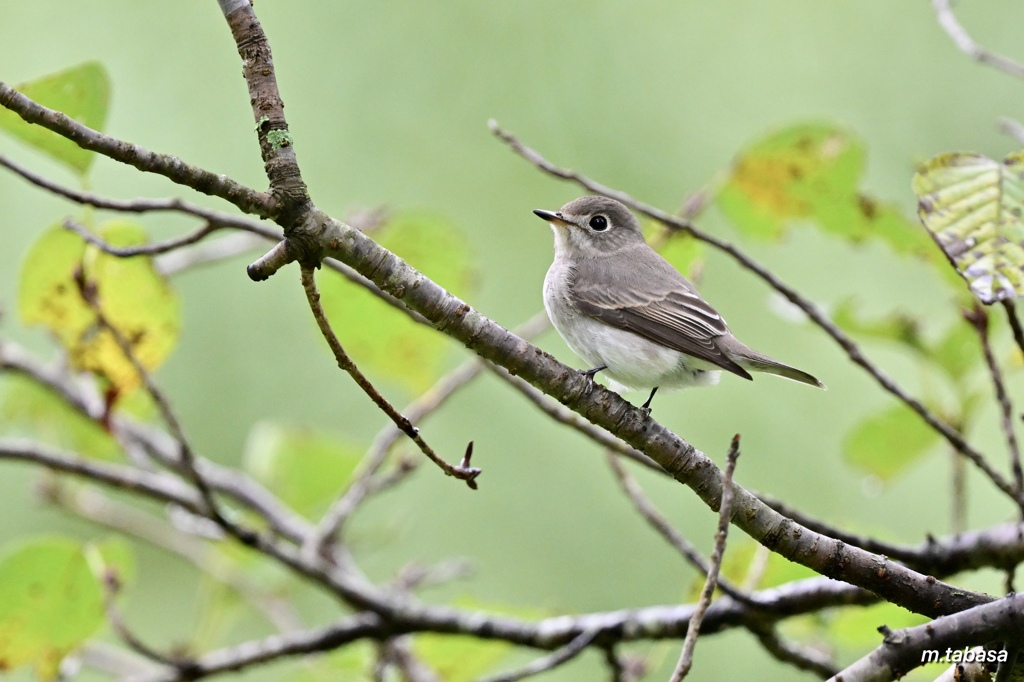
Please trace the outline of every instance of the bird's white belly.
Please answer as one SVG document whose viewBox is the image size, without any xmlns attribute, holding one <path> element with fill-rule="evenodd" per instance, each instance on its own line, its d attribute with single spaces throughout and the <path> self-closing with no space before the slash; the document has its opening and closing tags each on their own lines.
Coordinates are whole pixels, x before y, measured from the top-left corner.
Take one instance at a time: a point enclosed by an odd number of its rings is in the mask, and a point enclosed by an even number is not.
<svg viewBox="0 0 1024 682">
<path fill-rule="evenodd" d="M 607 376 L 622 388 L 639 390 L 657 387 L 677 387 L 716 384 L 720 371 L 704 369 L 701 365 L 706 365 L 687 355 L 648 340 L 636 334 L 609 326 L 576 311 L 567 300 L 554 294 L 550 283 L 546 281 L 544 296 L 545 308 L 554 326 L 570 348 L 591 367 L 607 366 L 600 376 Z"/>
</svg>

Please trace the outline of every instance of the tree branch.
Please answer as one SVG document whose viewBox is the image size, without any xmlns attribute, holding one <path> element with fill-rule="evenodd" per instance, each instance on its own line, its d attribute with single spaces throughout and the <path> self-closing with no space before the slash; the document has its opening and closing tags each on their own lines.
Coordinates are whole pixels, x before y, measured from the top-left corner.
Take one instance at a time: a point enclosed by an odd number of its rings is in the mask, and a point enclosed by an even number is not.
<svg viewBox="0 0 1024 682">
<path fill-rule="evenodd" d="M 1006 73 L 1019 78 L 1024 78 L 1024 65 L 1008 58 L 994 53 L 977 45 L 959 22 L 952 9 L 950 0 L 931 0 L 939 24 L 960 50 L 976 61 L 992 66 Z"/>
<path fill-rule="evenodd" d="M 1005 638 L 1015 640 L 1024 635 L 1024 619 L 1021 614 L 1024 607 L 1024 595 L 1011 595 L 1002 599 L 957 613 L 942 617 L 920 626 L 893 631 L 886 629 L 883 644 L 833 677 L 833 682 L 887 682 L 898 679 L 922 664 L 924 650 L 937 650 L 943 656 L 947 650 L 983 645 Z"/>
<path fill-rule="evenodd" d="M 0 105 L 16 113 L 26 122 L 40 125 L 70 140 L 85 149 L 97 152 L 114 160 L 134 167 L 141 171 L 161 175 L 178 184 L 189 187 L 199 192 L 224 199 L 247 213 L 269 218 L 273 213 L 270 197 L 231 180 L 227 176 L 216 174 L 186 163 L 174 156 L 156 153 L 137 145 L 122 141 L 91 129 L 61 113 L 38 104 L 5 83 L 0 82 Z"/>
<path fill-rule="evenodd" d="M 693 614 L 690 618 L 680 657 L 674 672 L 670 678 L 670 682 L 681 682 L 689 673 L 697 640 L 704 617 L 718 582 L 718 576 L 724 555 L 726 541 L 732 513 L 732 481 L 739 453 L 740 436 L 738 434 L 733 437 L 727 459 L 727 464 L 723 481 L 723 491 L 720 504 L 718 525 L 715 537 L 715 542 L 705 583 Z"/>
<path fill-rule="evenodd" d="M 320 296 L 312 269 L 302 268 L 301 273 L 302 284 L 311 310 L 321 332 L 334 355 L 339 368 L 347 372 L 372 401 L 392 420 L 394 424 L 414 442 L 424 454 L 447 475 L 465 481 L 472 490 L 478 488 L 475 480 L 482 471 L 469 465 L 472 452 L 472 441 L 468 446 L 460 465 L 451 465 L 435 453 L 419 434 L 419 430 L 406 417 L 402 415 L 384 398 L 361 372 L 345 351 L 333 330 L 320 303 Z"/>
</svg>

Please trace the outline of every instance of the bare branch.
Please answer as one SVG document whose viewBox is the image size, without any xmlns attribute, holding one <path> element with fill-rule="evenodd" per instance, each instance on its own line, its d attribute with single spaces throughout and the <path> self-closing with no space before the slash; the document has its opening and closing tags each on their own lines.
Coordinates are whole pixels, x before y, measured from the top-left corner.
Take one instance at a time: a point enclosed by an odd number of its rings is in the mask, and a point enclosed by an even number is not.
<svg viewBox="0 0 1024 682">
<path fill-rule="evenodd" d="M 992 66 L 1006 73 L 1019 78 L 1024 78 L 1024 65 L 1006 57 L 996 54 L 977 45 L 959 22 L 952 9 L 950 0 L 931 0 L 939 24 L 960 50 L 976 61 Z"/>
<path fill-rule="evenodd" d="M 478 682 L 515 682 L 553 669 L 571 660 L 581 653 L 595 638 L 596 632 L 583 632 L 567 644 L 548 655 L 538 659 L 517 671 L 484 678 Z"/>
<path fill-rule="evenodd" d="M 318 551 L 340 532 L 345 522 L 372 490 L 380 488 L 374 484 L 376 475 L 394 446 L 405 433 L 394 423 L 390 423 L 377 434 L 350 485 L 338 498 L 320 521 L 308 551 Z M 443 406 L 451 396 L 482 373 L 485 367 L 483 361 L 475 358 L 465 362 L 443 376 L 430 388 L 401 411 L 412 422 L 421 422 Z M 530 338 L 549 326 L 546 314 L 542 312 L 536 315 L 515 330 L 525 338 Z"/>
<path fill-rule="evenodd" d="M 69 218 L 63 222 L 64 228 L 77 234 L 85 241 L 106 253 L 117 257 L 126 258 L 141 256 L 152 256 L 161 254 L 199 242 L 209 235 L 223 228 L 209 222 L 184 235 L 159 242 L 127 247 L 117 247 L 110 244 L 92 232 L 84 226 Z"/>
<path fill-rule="evenodd" d="M 978 334 L 984 356 L 993 384 L 995 393 L 1001 412 L 1001 425 L 1008 449 L 1011 469 L 1013 473 L 1017 493 L 1024 491 L 1024 470 L 1022 470 L 1020 450 L 1014 428 L 1014 409 L 1010 398 L 1006 390 L 1001 371 L 992 349 L 988 330 L 989 320 L 987 311 L 976 303 L 972 310 L 964 312 L 964 317 L 974 328 Z M 1019 507 L 1024 514 L 1024 501 Z"/>
<path fill-rule="evenodd" d="M 280 235 L 275 231 L 248 217 L 230 214 L 201 207 L 179 198 L 118 200 L 104 197 L 91 193 L 65 187 L 34 172 L 0 154 L 0 165 L 7 168 L 36 186 L 76 203 L 113 211 L 135 213 L 160 212 L 176 212 L 200 218 L 215 227 L 232 228 L 279 239 Z"/>
<path fill-rule="evenodd" d="M 104 606 L 108 620 L 113 630 L 130 649 L 136 653 L 155 662 L 166 666 L 179 667 L 180 662 L 159 652 L 145 644 L 128 626 L 116 605 L 116 596 L 120 589 L 120 579 L 112 570 L 108 568 L 102 578 Z"/>
<path fill-rule="evenodd" d="M 1012 332 L 1014 340 L 1019 350 L 1024 354 L 1024 329 L 1016 312 L 1015 303 L 1013 299 L 1003 299 L 1001 303 L 1006 313 Z"/>
<path fill-rule="evenodd" d="M 804 647 L 792 642 L 788 642 L 781 638 L 774 628 L 770 626 L 757 627 L 748 625 L 749 630 L 755 635 L 762 646 L 773 658 L 801 670 L 808 671 L 824 679 L 837 675 L 838 669 L 834 661 L 829 657 L 808 647 Z"/>
<path fill-rule="evenodd" d="M 48 502 L 72 514 L 120 534 L 140 540 L 178 556 L 192 564 L 201 572 L 233 590 L 281 632 L 301 628 L 300 619 L 286 599 L 281 599 L 271 594 L 266 594 L 243 574 L 230 569 L 211 555 L 208 545 L 192 536 L 172 531 L 166 522 L 133 506 L 118 502 L 90 488 L 68 489 L 58 481 L 48 482 L 41 483 L 41 495 Z"/>
<path fill-rule="evenodd" d="M 670 682 L 681 682 L 689 673 L 697 640 L 705 614 L 711 602 L 718 580 L 718 576 L 724 555 L 726 540 L 733 510 L 732 481 L 739 453 L 740 437 L 738 433 L 733 438 L 728 455 L 719 512 L 719 520 L 706 581 L 693 614 L 690 619 L 681 654 L 675 670 L 670 678 Z"/>
<path fill-rule="evenodd" d="M 199 493 L 206 507 L 205 513 L 226 531 L 251 545 L 251 531 L 245 531 L 231 523 L 224 517 L 205 478 L 198 471 L 194 454 L 187 438 L 167 398 L 155 383 L 149 373 L 136 356 L 131 344 L 118 328 L 109 321 L 102 309 L 96 289 L 88 282 L 79 278 L 79 290 L 82 298 L 96 315 L 98 327 L 108 331 L 132 367 L 155 404 L 177 445 L 177 455 L 182 468 Z"/>
<path fill-rule="evenodd" d="M 361 372 L 348 356 L 333 330 L 320 303 L 320 296 L 312 269 L 302 268 L 301 273 L 302 284 L 311 310 L 321 332 L 331 349 L 339 368 L 347 372 L 367 395 L 394 423 L 403 432 L 418 446 L 420 450 L 446 474 L 464 481 L 472 489 L 477 489 L 475 480 L 482 470 L 470 466 L 470 459 L 472 452 L 472 442 L 468 447 L 460 465 L 451 465 L 435 453 L 419 434 L 419 430 L 406 417 L 401 414 L 384 398 Z"/>
<path fill-rule="evenodd" d="M 266 217 L 271 214 L 270 197 L 240 184 L 223 175 L 216 174 L 186 163 L 171 155 L 156 153 L 137 145 L 122 141 L 89 128 L 61 113 L 38 104 L 5 83 L 0 82 L 0 105 L 16 113 L 26 122 L 40 125 L 74 142 L 82 148 L 93 151 L 146 172 L 161 175 L 180 185 L 184 185 L 202 193 L 219 197 L 233 204 L 246 213 Z"/>
<path fill-rule="evenodd" d="M 853 681 L 864 682 L 888 682 L 902 677 L 912 670 L 922 665 L 924 649 L 944 651 L 983 645 L 1005 638 L 1018 641 L 1024 632 L 1024 620 L 1020 617 L 1024 604 L 1024 595 L 1011 595 L 1002 599 L 939 618 L 923 625 L 894 631 L 881 627 L 885 635 L 883 644 L 833 677 L 833 682 Z"/>
<path fill-rule="evenodd" d="M 622 490 L 630 500 L 637 511 L 658 534 L 688 562 L 703 575 L 707 576 L 712 570 L 711 563 L 680 533 L 668 521 L 647 497 L 637 480 L 624 469 L 617 454 L 609 450 L 606 453 L 606 460 Z M 750 597 L 734 586 L 726 579 L 720 578 L 716 584 L 722 591 L 741 602 L 750 602 Z"/>
<path fill-rule="evenodd" d="M 103 483 L 112 487 L 140 494 L 158 501 L 176 504 L 198 514 L 203 501 L 196 492 L 176 478 L 166 474 L 147 472 L 131 467 L 92 460 L 77 454 L 53 448 L 31 441 L 19 439 L 0 439 L 0 460 L 18 460 Z"/>
</svg>

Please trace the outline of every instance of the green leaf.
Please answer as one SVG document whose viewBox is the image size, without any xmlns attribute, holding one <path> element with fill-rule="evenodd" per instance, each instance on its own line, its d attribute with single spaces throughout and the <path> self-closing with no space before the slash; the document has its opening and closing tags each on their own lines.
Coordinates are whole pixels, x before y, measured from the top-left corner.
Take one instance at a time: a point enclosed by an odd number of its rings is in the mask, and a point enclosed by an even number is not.
<svg viewBox="0 0 1024 682">
<path fill-rule="evenodd" d="M 982 354 L 977 333 L 967 321 L 960 320 L 952 326 L 946 335 L 930 349 L 930 355 L 936 365 L 943 369 L 950 378 L 958 382 L 962 381 L 968 373 L 982 361 Z"/>
<path fill-rule="evenodd" d="M 17 90 L 38 103 L 61 112 L 73 119 L 97 131 L 102 131 L 106 121 L 110 98 L 110 82 L 105 68 L 99 62 L 88 62 L 36 80 L 16 86 Z M 93 152 L 83 149 L 71 141 L 41 126 L 27 123 L 12 111 L 0 107 L 0 128 L 68 166 L 80 176 L 84 176 L 95 156 Z"/>
<path fill-rule="evenodd" d="M 104 620 L 104 613 L 101 587 L 90 569 L 80 546 L 73 541 L 60 538 L 48 538 L 23 545 L 0 559 L 0 670 L 31 664 L 35 666 L 38 676 L 45 680 L 55 680 L 60 660 L 97 630 Z"/>
<path fill-rule="evenodd" d="M 885 242 L 895 253 L 913 256 L 936 263 L 942 260 L 925 232 L 909 220 L 893 205 L 881 202 L 861 192 L 859 187 L 866 163 L 866 147 L 862 140 L 846 129 L 828 123 L 807 123 L 793 126 L 774 133 L 750 146 L 734 163 L 717 199 L 719 208 L 745 235 L 778 240 L 794 225 L 801 222 L 811 222 L 827 232 L 854 242 L 875 238 Z"/>
<path fill-rule="evenodd" d="M 863 142 L 847 131 L 830 124 L 813 123 L 793 126 L 772 134 L 752 145 L 735 161 L 731 173 L 718 197 L 718 206 L 740 230 L 751 236 L 775 239 L 781 238 L 794 220 L 816 219 L 834 232 L 858 234 L 862 232 L 855 212 L 858 206 L 856 188 L 865 164 L 866 151 Z"/>
<path fill-rule="evenodd" d="M 293 426 L 264 422 L 256 425 L 250 432 L 243 456 L 244 467 L 279 496 L 286 503 L 298 511 L 312 516 L 323 511 L 350 479 L 362 456 L 357 448 L 333 435 Z"/>
<path fill-rule="evenodd" d="M 655 246 L 664 238 L 664 242 L 657 251 L 680 272 L 689 279 L 693 280 L 699 277 L 704 265 L 705 257 L 705 244 L 685 232 L 669 230 L 660 224 L 652 221 L 647 221 L 643 226 L 643 231 L 646 239 Z"/>
<path fill-rule="evenodd" d="M 791 561 L 780 555 L 773 552 L 768 555 L 767 561 L 754 589 L 769 588 L 789 582 L 815 576 L 814 571 L 806 567 Z M 746 538 L 739 539 L 730 545 L 723 558 L 722 574 L 736 585 L 744 584 L 751 566 L 760 547 L 758 543 Z M 698 597 L 705 581 L 705 575 L 695 577 L 687 597 L 695 601 Z"/>
<path fill-rule="evenodd" d="M 495 640 L 484 640 L 469 636 L 458 636 L 426 633 L 415 636 L 415 652 L 446 682 L 471 682 L 490 670 L 513 649 L 511 644 Z"/>
<path fill-rule="evenodd" d="M 5 378 L 0 400 L 0 422 L 26 429 L 31 436 L 86 456 L 107 460 L 118 460 L 122 458 L 122 448 L 110 434 L 95 422 L 69 406 L 51 391 L 27 377 L 10 375 Z"/>
<path fill-rule="evenodd" d="M 891 480 L 927 451 L 940 437 L 909 408 L 901 403 L 889 409 L 864 419 L 847 434 L 843 444 L 844 458 L 851 464 L 885 481 Z"/>
<path fill-rule="evenodd" d="M 334 273 L 327 272 L 320 278 L 323 306 L 343 345 L 357 363 L 398 382 L 417 393 L 427 389 L 442 372 L 444 356 L 450 345 L 442 334 L 415 322 L 365 290 Z M 401 215 L 374 231 L 375 240 L 404 259 L 455 295 L 464 297 L 472 279 L 471 258 L 463 236 L 449 224 L 437 218 L 419 214 Z"/>
<path fill-rule="evenodd" d="M 147 257 L 121 258 L 106 254 L 84 242 L 79 236 L 57 226 L 44 233 L 29 250 L 22 268 L 19 297 L 19 313 L 24 323 L 45 325 L 68 351 L 72 364 L 79 369 L 92 372 L 106 379 L 118 394 L 126 394 L 139 385 L 141 380 L 109 331 L 99 327 L 96 315 L 82 297 L 75 275 L 80 272 L 87 285 L 95 288 L 97 299 L 105 317 L 129 342 L 138 361 L 150 371 L 162 364 L 177 342 L 180 329 L 180 308 L 177 296 Z M 144 229 L 130 221 L 111 221 L 97 231 L 100 237 L 113 245 L 123 247 L 146 243 Z"/>
<path fill-rule="evenodd" d="M 1006 157 L 1001 163 L 975 153 L 953 153 L 937 156 L 924 164 L 913 179 L 913 189 L 919 200 L 919 217 L 978 299 L 986 304 L 1024 295 L 1024 151 Z"/>
<path fill-rule="evenodd" d="M 843 330 L 856 335 L 873 338 L 894 341 L 920 352 L 924 349 L 924 343 L 921 337 L 918 320 L 899 312 L 890 314 L 878 319 L 867 320 L 860 316 L 854 299 L 846 299 L 838 304 L 832 314 L 833 321 Z"/>
<path fill-rule="evenodd" d="M 877 647 L 881 640 L 878 630 L 879 626 L 886 625 L 894 630 L 921 625 L 928 621 L 926 617 L 916 614 L 896 605 L 884 602 L 868 606 L 845 608 L 837 611 L 828 626 L 831 641 L 837 645 L 855 651 Z"/>
</svg>

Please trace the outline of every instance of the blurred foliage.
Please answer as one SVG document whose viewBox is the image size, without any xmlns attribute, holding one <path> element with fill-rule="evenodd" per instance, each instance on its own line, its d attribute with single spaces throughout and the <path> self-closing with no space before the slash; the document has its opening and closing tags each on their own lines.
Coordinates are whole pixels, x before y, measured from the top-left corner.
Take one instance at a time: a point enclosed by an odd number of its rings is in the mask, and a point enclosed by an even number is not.
<svg viewBox="0 0 1024 682">
<path fill-rule="evenodd" d="M 295 510 L 316 519 L 351 478 L 362 457 L 361 450 L 337 436 L 300 427 L 264 422 L 254 426 L 250 433 L 243 455 L 243 467 Z"/>
<path fill-rule="evenodd" d="M 14 87 L 27 97 L 51 109 L 61 112 L 94 130 L 102 132 L 107 118 L 111 87 L 105 66 L 97 62 L 88 62 Z M 18 138 L 69 167 L 83 179 L 95 156 L 93 152 L 84 149 L 73 142 L 41 126 L 27 123 L 16 114 L 8 109 L 0 107 L 0 129 Z"/>
<path fill-rule="evenodd" d="M 125 395 L 141 384 L 141 378 L 121 349 L 110 330 L 102 327 L 94 309 L 85 301 L 83 288 L 91 288 L 105 320 L 122 335 L 143 367 L 150 371 L 161 365 L 178 341 L 180 326 L 180 307 L 177 296 L 149 258 L 122 258 L 105 253 L 61 226 L 55 226 L 42 234 L 27 254 L 23 265 L 19 298 L 19 314 L 25 325 L 39 324 L 48 328 L 69 353 L 69 358 L 75 367 L 102 376 L 116 395 Z M 118 248 L 146 243 L 144 228 L 130 221 L 119 220 L 106 223 L 95 232 L 100 238 Z"/>
<path fill-rule="evenodd" d="M 125 542 L 119 540 L 85 549 L 78 543 L 70 539 L 47 537 L 35 539 L 10 550 L 0 561 L 0 670 L 32 664 L 41 680 L 55 680 L 62 657 L 88 639 L 104 622 L 103 588 L 87 557 L 91 553 L 96 568 L 104 572 L 107 565 L 120 566 L 122 574 L 131 575 L 131 558 Z"/>
<path fill-rule="evenodd" d="M 427 389 L 444 369 L 445 354 L 451 343 L 446 337 L 413 321 L 361 287 L 354 285 L 336 273 L 327 271 L 319 277 L 323 306 L 342 343 L 355 361 L 417 393 Z M 473 281 L 472 257 L 462 234 L 446 221 L 434 216 L 413 213 L 396 215 L 370 234 L 380 244 L 397 254 L 454 295 L 465 298 Z"/>
<path fill-rule="evenodd" d="M 938 156 L 923 164 L 913 178 L 913 189 L 918 196 L 919 217 L 978 299 L 987 304 L 1000 300 L 1024 296 L 1024 151 L 1008 156 L 1001 163 L 976 153 L 951 153 Z"/>
<path fill-rule="evenodd" d="M 911 223 L 895 208 L 861 192 L 859 186 L 866 167 L 866 144 L 850 131 L 828 123 L 803 123 L 786 128 L 759 140 L 740 152 L 718 194 L 717 205 L 745 236 L 778 240 L 795 224 L 810 222 L 828 233 L 856 242 L 871 238 L 882 240 L 896 253 L 912 255 L 937 262 L 936 250 L 920 227 Z"/>
</svg>

